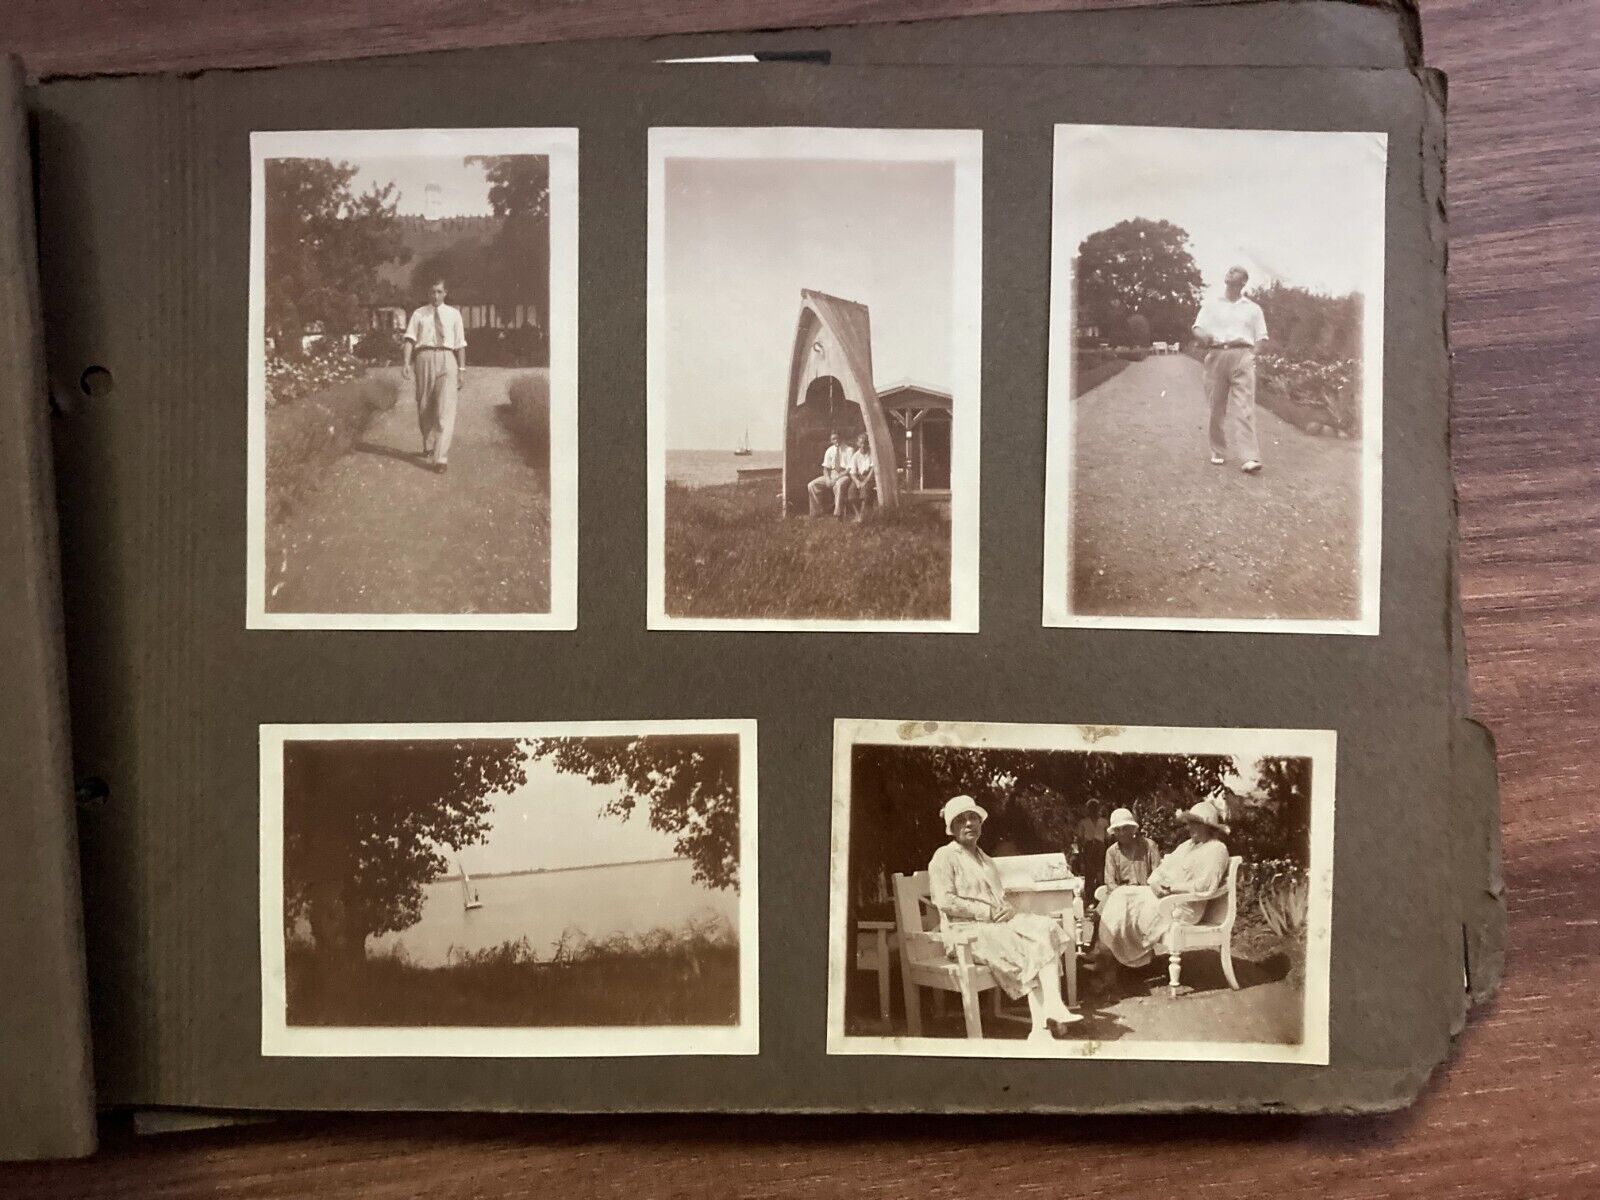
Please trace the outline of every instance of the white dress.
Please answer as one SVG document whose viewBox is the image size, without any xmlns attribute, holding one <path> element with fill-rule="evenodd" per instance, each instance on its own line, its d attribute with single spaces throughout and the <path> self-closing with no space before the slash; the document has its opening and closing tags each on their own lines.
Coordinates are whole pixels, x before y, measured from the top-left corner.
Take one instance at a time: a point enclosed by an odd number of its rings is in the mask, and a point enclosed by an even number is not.
<svg viewBox="0 0 1600 1200">
<path fill-rule="evenodd" d="M 970 852 L 954 841 L 937 849 L 929 864 L 930 899 L 954 929 L 971 936 L 972 960 L 988 968 L 1007 995 L 1014 999 L 1024 995 L 1046 966 L 1058 961 L 1065 947 L 1064 932 L 1056 920 L 1040 914 L 1018 913 L 1001 923 L 994 916 L 1006 902 L 1002 882 L 993 860 L 979 848 Z"/>
<path fill-rule="evenodd" d="M 1151 961 L 1152 951 L 1174 922 L 1192 924 L 1199 920 L 1205 906 L 1202 902 L 1188 901 L 1173 906 L 1170 916 L 1162 911 L 1153 885 L 1161 885 L 1164 894 L 1209 894 L 1226 879 L 1230 858 L 1226 845 L 1214 837 L 1204 842 L 1188 840 L 1162 859 L 1150 877 L 1150 886 L 1116 888 L 1108 894 L 1099 911 L 1099 934 L 1102 942 L 1118 961 L 1129 967 L 1143 967 Z"/>
</svg>

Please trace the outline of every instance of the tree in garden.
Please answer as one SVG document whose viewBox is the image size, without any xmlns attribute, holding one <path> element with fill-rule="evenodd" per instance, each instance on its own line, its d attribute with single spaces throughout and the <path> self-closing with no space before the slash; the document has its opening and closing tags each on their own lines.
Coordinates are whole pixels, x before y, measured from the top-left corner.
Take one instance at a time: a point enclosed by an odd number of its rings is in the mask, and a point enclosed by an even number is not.
<svg viewBox="0 0 1600 1200">
<path fill-rule="evenodd" d="M 739 741 L 733 735 L 652 735 L 539 739 L 527 744 L 532 759 L 548 759 L 558 770 L 585 776 L 592 784 L 620 786 L 601 811 L 627 820 L 643 802 L 651 828 L 674 836 L 676 854 L 692 861 L 694 880 L 715 889 L 737 887 L 739 863 Z"/>
<path fill-rule="evenodd" d="M 397 227 L 395 188 L 390 184 L 356 195 L 351 185 L 358 168 L 350 164 L 315 158 L 276 158 L 264 162 L 265 206 L 265 329 L 280 356 L 299 356 L 302 336 L 313 327 L 327 334 L 353 333 L 365 328 L 365 301 L 375 288 L 377 269 L 384 263 L 409 256 Z"/>
<path fill-rule="evenodd" d="M 531 306 L 541 326 L 545 326 L 549 294 L 549 158 L 545 155 L 512 155 L 508 156 L 470 156 L 464 160 L 485 170 L 490 208 L 501 223 L 492 236 L 447 247 L 418 262 L 412 273 L 413 291 L 420 297 L 435 278 L 445 278 L 455 296 L 509 310 L 518 305 Z M 540 350 L 541 365 L 547 365 L 547 346 Z"/>
<path fill-rule="evenodd" d="M 519 740 L 288 741 L 283 748 L 285 922 L 306 919 L 318 952 L 340 960 L 360 957 L 367 937 L 406 928 L 421 918 L 422 888 L 449 868 L 445 852 L 481 842 L 489 832 L 490 796 L 524 785 L 527 750 Z"/>
<path fill-rule="evenodd" d="M 1077 304 L 1080 324 L 1097 327 L 1113 341 L 1132 341 L 1131 321 L 1143 320 L 1144 345 L 1152 338 L 1167 341 L 1186 340 L 1201 301 L 1202 275 L 1189 249 L 1189 234 L 1169 221 L 1134 218 L 1088 235 L 1079 245 L 1076 269 Z"/>
</svg>

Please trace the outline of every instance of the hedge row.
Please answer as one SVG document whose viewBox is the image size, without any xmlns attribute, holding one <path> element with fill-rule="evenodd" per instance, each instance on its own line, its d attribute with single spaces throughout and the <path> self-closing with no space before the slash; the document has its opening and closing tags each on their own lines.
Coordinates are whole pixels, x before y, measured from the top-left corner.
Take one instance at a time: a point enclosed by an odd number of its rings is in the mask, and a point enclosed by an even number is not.
<svg viewBox="0 0 1600 1200">
<path fill-rule="evenodd" d="M 347 381 L 290 402 L 279 402 L 268 407 L 266 414 L 266 515 L 269 526 L 286 512 L 362 434 L 376 413 L 392 408 L 399 396 L 394 376 L 372 374 Z"/>
<path fill-rule="evenodd" d="M 526 458 L 535 469 L 548 470 L 550 447 L 549 386 L 548 371 L 533 370 L 519 374 L 510 383 L 507 391 L 511 413 L 511 427 Z"/>
</svg>

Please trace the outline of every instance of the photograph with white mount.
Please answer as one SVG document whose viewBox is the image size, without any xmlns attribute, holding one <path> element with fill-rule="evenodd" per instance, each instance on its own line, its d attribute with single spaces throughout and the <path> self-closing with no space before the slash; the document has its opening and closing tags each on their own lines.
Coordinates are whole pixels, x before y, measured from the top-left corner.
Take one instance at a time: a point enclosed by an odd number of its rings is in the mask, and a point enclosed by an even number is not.
<svg viewBox="0 0 1600 1200">
<path fill-rule="evenodd" d="M 664 721 L 557 725 L 274 725 L 261 728 L 261 921 L 263 1054 L 276 1056 L 593 1056 L 757 1053 L 756 746 L 753 721 Z"/>
<path fill-rule="evenodd" d="M 843 720 L 836 722 L 830 911 L 829 1054 L 1103 1058 L 1326 1063 L 1336 736 L 1330 731 L 1163 728 Z"/>
<path fill-rule="evenodd" d="M 1055 132 L 1050 363 L 1044 563 L 1045 625 L 1377 635 L 1379 620 L 1382 500 L 1384 199 L 1388 138 L 1382 133 L 1062 125 Z"/>
<path fill-rule="evenodd" d="M 976 632 L 977 585 L 982 141 L 978 131 L 793 128 L 659 128 L 650 130 L 648 347 L 649 537 L 648 619 L 650 628 L 874 630 L 916 632 Z"/>
<path fill-rule="evenodd" d="M 250 628 L 569 629 L 576 627 L 576 375 L 577 131 L 557 128 L 279 132 L 253 133 L 247 623 Z"/>
</svg>

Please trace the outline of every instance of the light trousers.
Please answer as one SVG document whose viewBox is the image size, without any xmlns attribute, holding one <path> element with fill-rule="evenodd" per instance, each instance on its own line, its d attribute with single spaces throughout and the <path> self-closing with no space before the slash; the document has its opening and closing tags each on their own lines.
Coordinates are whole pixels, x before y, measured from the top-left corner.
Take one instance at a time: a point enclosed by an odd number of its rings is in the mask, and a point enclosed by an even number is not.
<svg viewBox="0 0 1600 1200">
<path fill-rule="evenodd" d="M 1225 456 L 1230 440 L 1242 461 L 1260 461 L 1260 453 L 1255 423 L 1255 363 L 1253 350 L 1245 348 L 1212 349 L 1205 359 L 1205 385 L 1210 408 L 1209 441 L 1214 453 Z"/>
<path fill-rule="evenodd" d="M 434 461 L 445 462 L 452 441 L 457 409 L 458 387 L 458 365 L 455 353 L 424 349 L 415 352 L 412 364 L 419 425 L 425 444 L 432 444 Z"/>
</svg>

